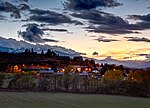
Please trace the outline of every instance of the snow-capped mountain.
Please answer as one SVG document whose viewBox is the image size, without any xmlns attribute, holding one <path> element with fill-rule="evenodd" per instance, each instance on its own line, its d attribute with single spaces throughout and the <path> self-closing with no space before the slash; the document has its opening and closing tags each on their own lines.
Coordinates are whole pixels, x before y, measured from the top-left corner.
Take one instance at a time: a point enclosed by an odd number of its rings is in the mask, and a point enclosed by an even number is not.
<svg viewBox="0 0 150 108">
<path fill-rule="evenodd" d="M 24 41 L 17 41 L 14 39 L 7 39 L 0 37 L 0 51 L 5 52 L 13 52 L 17 53 L 18 52 L 22 52 L 26 50 L 24 49 L 31 49 L 33 48 L 35 52 L 41 53 L 42 50 L 46 52 L 48 48 L 49 49 L 53 50 L 56 53 L 62 56 L 68 56 L 72 57 L 81 55 L 82 54 L 73 50 L 64 48 L 65 47 L 57 46 L 44 45 L 36 44 L 31 44 Z M 127 67 L 134 68 L 146 68 L 150 67 L 150 61 L 137 61 L 131 60 L 121 61 L 113 59 L 110 57 L 105 58 L 107 59 L 101 60 L 93 59 L 98 63 L 106 63 L 110 64 L 123 65 Z M 84 59 L 90 59 L 88 58 L 84 57 L 86 58 Z"/>
<path fill-rule="evenodd" d="M 31 44 L 24 41 L 17 41 L 14 39 L 7 39 L 0 37 L 0 51 L 5 52 L 22 52 L 26 50 L 24 49 L 32 49 L 33 47 L 34 51 L 35 51 L 39 53 L 41 53 L 42 49 L 45 53 L 47 50 L 48 49 L 49 49 L 62 56 L 68 56 L 72 57 L 74 56 L 78 56 L 81 54 L 73 50 L 64 48 L 65 47 L 57 46 L 44 45 L 36 44 Z"/>
</svg>

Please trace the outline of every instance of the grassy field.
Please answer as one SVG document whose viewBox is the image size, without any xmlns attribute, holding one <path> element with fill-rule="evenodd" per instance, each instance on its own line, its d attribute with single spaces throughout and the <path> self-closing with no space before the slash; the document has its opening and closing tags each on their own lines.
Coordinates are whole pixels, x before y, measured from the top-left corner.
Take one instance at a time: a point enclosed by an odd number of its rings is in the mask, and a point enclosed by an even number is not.
<svg viewBox="0 0 150 108">
<path fill-rule="evenodd" d="M 74 94 L 56 93 L 30 93 L 32 92 L 24 93 L 6 92 L 0 92 L 0 108 L 150 108 L 150 99 L 148 98 L 141 98 L 127 97 L 119 96 L 101 95 L 92 95 Z"/>
</svg>

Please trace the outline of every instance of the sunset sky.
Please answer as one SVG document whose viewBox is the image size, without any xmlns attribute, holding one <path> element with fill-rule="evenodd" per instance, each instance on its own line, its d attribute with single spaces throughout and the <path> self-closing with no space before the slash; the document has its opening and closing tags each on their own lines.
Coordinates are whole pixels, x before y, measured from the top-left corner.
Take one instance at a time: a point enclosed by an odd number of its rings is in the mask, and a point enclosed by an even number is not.
<svg viewBox="0 0 150 108">
<path fill-rule="evenodd" d="M 115 59 L 122 60 L 150 60 L 150 0 L 0 0 L 0 37 L 9 38 L 13 38 L 17 40 L 23 40 L 27 42 L 44 44 L 61 46 L 63 47 L 72 49 L 78 52 L 85 53 L 87 57 L 99 59 L 103 59 L 109 56 Z"/>
</svg>

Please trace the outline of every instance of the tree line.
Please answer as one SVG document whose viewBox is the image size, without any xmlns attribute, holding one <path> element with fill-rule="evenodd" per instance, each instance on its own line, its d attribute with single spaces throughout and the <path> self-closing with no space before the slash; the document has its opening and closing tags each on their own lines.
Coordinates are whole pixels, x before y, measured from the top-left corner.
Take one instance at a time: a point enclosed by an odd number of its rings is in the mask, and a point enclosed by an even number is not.
<svg viewBox="0 0 150 108">
<path fill-rule="evenodd" d="M 107 70 L 102 78 L 100 79 L 95 78 L 94 75 L 86 76 L 87 75 L 81 76 L 77 71 L 75 74 L 71 74 L 71 72 L 72 66 L 69 66 L 65 67 L 65 73 L 62 75 L 57 75 L 53 74 L 48 77 L 42 77 L 38 78 L 34 75 L 30 73 L 27 74 L 19 73 L 14 74 L 14 78 L 10 81 L 7 88 L 11 90 L 22 90 L 37 91 L 56 92 L 60 92 L 79 93 L 84 93 L 105 94 L 122 95 L 131 96 L 150 97 L 150 70 L 133 70 L 135 71 L 129 73 L 128 76 L 125 77 L 122 70 Z M 5 79 L 4 74 L 5 73 L 2 74 L 1 72 L 0 77 L 0 83 L 2 86 Z"/>
</svg>

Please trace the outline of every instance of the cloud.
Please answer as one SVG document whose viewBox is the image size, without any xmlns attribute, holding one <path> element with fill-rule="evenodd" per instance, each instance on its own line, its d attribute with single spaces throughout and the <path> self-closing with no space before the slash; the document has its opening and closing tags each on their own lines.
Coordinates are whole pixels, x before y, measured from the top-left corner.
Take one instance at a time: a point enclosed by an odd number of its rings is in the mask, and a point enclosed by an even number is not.
<svg viewBox="0 0 150 108">
<path fill-rule="evenodd" d="M 21 4 L 17 6 L 13 5 L 12 3 L 6 2 L 0 2 L 0 12 L 12 13 L 10 15 L 10 16 L 16 18 L 17 19 L 21 18 L 21 16 L 20 12 L 23 11 L 28 10 L 31 8 L 26 4 Z"/>
<path fill-rule="evenodd" d="M 132 30 L 141 30 L 150 29 L 150 14 L 146 14 L 148 15 L 130 15 L 129 14 L 128 19 L 138 20 L 142 20 L 141 21 L 136 23 L 137 24 L 131 24 L 129 28 Z"/>
<path fill-rule="evenodd" d="M 137 54 L 137 56 L 143 56 L 148 60 L 150 60 L 150 54 Z"/>
<path fill-rule="evenodd" d="M 20 0 L 18 1 L 28 2 L 30 0 Z"/>
<path fill-rule="evenodd" d="M 10 0 L 13 2 L 28 2 L 30 0 Z M 2 0 L 0 0 L 0 1 L 1 1 Z"/>
<path fill-rule="evenodd" d="M 58 14 L 52 11 L 39 9 L 31 9 L 30 12 L 31 14 L 38 15 L 50 15 L 48 14 L 58 16 L 61 14 Z"/>
<path fill-rule="evenodd" d="M 119 40 L 111 39 L 107 39 L 103 36 L 101 36 L 97 39 L 94 40 L 97 40 L 99 42 L 110 42 L 117 41 Z"/>
<path fill-rule="evenodd" d="M 115 35 L 118 34 L 116 35 L 121 34 L 126 34 L 133 33 L 137 33 L 139 32 L 134 32 L 125 28 L 119 26 L 109 25 L 111 26 L 107 25 L 104 25 L 100 26 L 92 26 L 86 27 L 87 31 L 97 33 L 103 33 Z"/>
<path fill-rule="evenodd" d="M 93 56 L 97 56 L 98 54 L 98 52 L 93 52 L 92 54 Z"/>
<path fill-rule="evenodd" d="M 96 24 L 102 24 L 106 23 L 106 18 L 107 16 L 111 16 L 113 14 L 106 13 L 101 11 L 93 10 L 81 10 L 83 11 L 76 12 L 72 14 L 70 14 L 74 17 L 75 17 L 87 20 L 91 23 Z"/>
<path fill-rule="evenodd" d="M 39 24 L 33 23 L 30 23 L 22 25 L 22 27 L 35 26 L 39 26 Z"/>
<path fill-rule="evenodd" d="M 119 40 L 111 39 L 95 39 L 99 42 L 110 42 L 117 41 Z"/>
<path fill-rule="evenodd" d="M 130 15 L 129 14 L 128 19 L 140 20 L 148 22 L 150 22 L 150 14 L 146 14 L 148 15 Z"/>
<path fill-rule="evenodd" d="M 96 37 L 98 36 L 90 35 L 92 36 L 87 36 L 90 37 Z"/>
<path fill-rule="evenodd" d="M 123 37 L 128 39 L 128 41 L 139 42 L 150 42 L 150 39 L 143 37 L 142 38 L 136 37 Z"/>
<path fill-rule="evenodd" d="M 17 10 L 17 7 L 12 4 L 8 2 L 0 2 L 0 11 L 3 12 L 13 12 Z"/>
<path fill-rule="evenodd" d="M 26 4 L 20 4 L 17 6 L 20 11 L 29 10 L 30 10 L 30 6 Z"/>
<path fill-rule="evenodd" d="M 99 7 L 103 8 L 104 7 L 114 7 L 122 5 L 121 3 L 120 3 L 116 0 L 67 0 L 64 2 L 64 6 L 65 8 L 71 10 L 69 9 L 74 10 L 86 10 L 93 9 Z"/>
<path fill-rule="evenodd" d="M 143 30 L 150 29 L 149 15 L 141 17 L 142 21 L 143 22 L 138 22 L 134 24 L 128 24 L 130 23 L 126 20 L 125 20 L 118 16 L 116 16 L 112 14 L 107 13 L 95 10 L 84 10 L 71 14 L 74 18 L 75 17 L 86 20 L 88 22 L 88 26 L 84 28 L 88 31 L 91 32 L 99 33 L 114 34 L 112 35 L 121 34 L 138 33 L 140 33 L 140 30 Z"/>
<path fill-rule="evenodd" d="M 0 20 L 5 20 L 7 18 L 5 16 L 1 15 L 0 16 Z"/>
<path fill-rule="evenodd" d="M 74 20 L 73 20 L 69 17 L 65 15 L 55 12 L 47 10 L 36 9 L 32 9 L 31 11 L 30 9 L 30 15 L 31 13 L 30 19 L 29 17 L 28 21 L 34 21 L 43 23 L 47 23 L 51 25 L 57 25 L 66 23 L 78 25 L 82 25 L 82 23 L 78 21 Z"/>
<path fill-rule="evenodd" d="M 133 57 L 123 57 L 123 59 L 131 59 Z"/>
<path fill-rule="evenodd" d="M 68 32 L 68 30 L 66 29 L 54 29 L 46 28 L 41 29 L 44 31 L 50 31 L 63 32 Z"/>
<path fill-rule="evenodd" d="M 26 31 L 22 31 L 24 32 L 20 31 L 18 33 L 19 37 L 20 36 L 25 40 L 29 42 L 39 43 L 50 42 L 60 42 L 57 40 L 44 38 L 43 40 L 43 36 L 46 34 L 44 32 L 45 30 L 41 28 L 40 27 L 38 24 L 34 23 L 30 23 L 25 25 L 21 26 L 23 27 L 26 27 Z"/>
<path fill-rule="evenodd" d="M 121 17 L 115 16 L 111 14 L 102 12 L 101 11 L 91 10 L 84 10 L 82 11 L 78 12 L 80 13 L 75 13 L 71 15 L 74 17 L 75 17 L 83 19 L 88 21 L 89 22 L 89 26 L 88 27 L 84 27 L 88 30 L 86 31 L 100 33 L 115 34 L 120 34 L 133 33 L 133 31 L 130 31 L 127 27 L 129 26 L 128 22 L 123 20 Z"/>
<path fill-rule="evenodd" d="M 60 42 L 58 40 L 48 39 L 43 39 L 43 41 L 48 42 Z"/>
<path fill-rule="evenodd" d="M 29 25 L 26 29 L 26 31 L 21 32 L 20 30 L 19 35 L 20 36 L 25 40 L 31 42 L 40 43 L 38 42 L 43 42 L 42 38 L 41 38 L 44 34 L 44 32 L 37 26 L 33 24 L 34 25 Z"/>
</svg>

